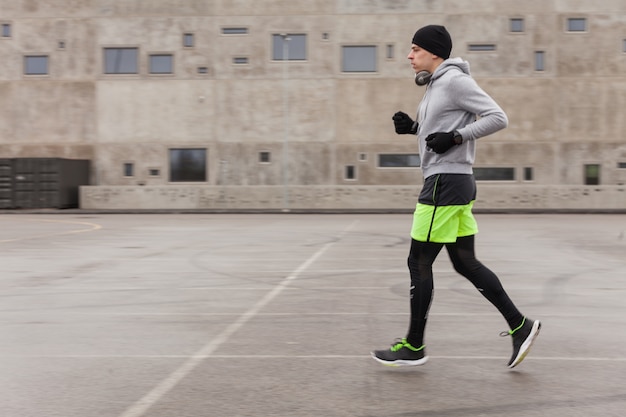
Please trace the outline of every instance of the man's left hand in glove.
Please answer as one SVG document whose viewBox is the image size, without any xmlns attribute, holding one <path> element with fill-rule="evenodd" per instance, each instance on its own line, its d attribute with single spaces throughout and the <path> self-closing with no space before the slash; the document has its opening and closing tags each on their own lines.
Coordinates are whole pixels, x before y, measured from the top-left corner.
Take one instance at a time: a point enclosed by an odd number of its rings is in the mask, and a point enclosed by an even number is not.
<svg viewBox="0 0 626 417">
<path fill-rule="evenodd" d="M 455 136 L 461 138 L 454 132 L 437 132 L 429 135 L 426 139 L 426 144 L 428 148 L 439 154 L 443 154 L 456 145 L 459 145 Z"/>
</svg>

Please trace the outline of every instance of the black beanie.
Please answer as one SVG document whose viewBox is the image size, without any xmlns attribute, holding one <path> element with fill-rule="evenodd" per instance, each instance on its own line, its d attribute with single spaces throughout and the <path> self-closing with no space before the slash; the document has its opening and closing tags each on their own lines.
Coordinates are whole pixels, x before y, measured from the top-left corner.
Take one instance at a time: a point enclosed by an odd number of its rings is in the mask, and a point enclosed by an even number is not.
<svg viewBox="0 0 626 417">
<path fill-rule="evenodd" d="M 444 26 L 436 25 L 429 25 L 423 27 L 418 30 L 413 37 L 412 43 L 426 50 L 435 55 L 444 59 L 448 59 L 452 48 L 452 41 L 449 33 Z"/>
</svg>

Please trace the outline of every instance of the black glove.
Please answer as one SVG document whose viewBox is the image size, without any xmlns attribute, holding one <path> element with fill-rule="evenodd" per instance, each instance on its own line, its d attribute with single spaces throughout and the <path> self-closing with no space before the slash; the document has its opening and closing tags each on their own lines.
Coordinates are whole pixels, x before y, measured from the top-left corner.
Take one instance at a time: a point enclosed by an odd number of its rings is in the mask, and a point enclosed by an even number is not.
<svg viewBox="0 0 626 417">
<path fill-rule="evenodd" d="M 417 131 L 417 125 L 406 113 L 398 111 L 393 115 L 392 119 L 394 123 L 395 130 L 397 134 L 415 134 Z"/>
<path fill-rule="evenodd" d="M 456 145 L 454 138 L 454 132 L 437 132 L 429 135 L 426 139 L 426 146 L 438 154 L 442 154 L 446 152 L 451 148 Z"/>
</svg>

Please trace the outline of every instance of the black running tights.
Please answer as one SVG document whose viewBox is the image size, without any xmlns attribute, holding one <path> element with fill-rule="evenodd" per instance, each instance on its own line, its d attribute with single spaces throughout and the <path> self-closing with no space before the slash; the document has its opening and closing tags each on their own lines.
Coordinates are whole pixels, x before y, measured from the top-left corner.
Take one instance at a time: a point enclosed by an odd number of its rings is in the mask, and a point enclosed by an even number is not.
<svg viewBox="0 0 626 417">
<path fill-rule="evenodd" d="M 418 347 L 424 345 L 424 332 L 434 289 L 432 266 L 438 254 L 445 245 L 455 270 L 470 281 L 501 313 L 512 330 L 522 322 L 523 317 L 504 290 L 499 279 L 495 274 L 476 259 L 474 251 L 474 236 L 459 237 L 455 243 L 447 244 L 427 242 L 412 241 L 408 262 L 411 280 L 410 295 L 411 319 L 407 340 L 413 346 Z"/>
</svg>

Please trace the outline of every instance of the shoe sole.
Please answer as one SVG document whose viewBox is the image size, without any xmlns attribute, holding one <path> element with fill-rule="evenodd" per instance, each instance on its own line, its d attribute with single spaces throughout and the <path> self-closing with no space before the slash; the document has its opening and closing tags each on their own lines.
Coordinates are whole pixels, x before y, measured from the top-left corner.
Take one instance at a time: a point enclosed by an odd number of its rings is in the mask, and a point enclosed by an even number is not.
<svg viewBox="0 0 626 417">
<path fill-rule="evenodd" d="M 371 352 L 371 356 L 378 362 L 386 366 L 395 367 L 417 366 L 425 364 L 428 360 L 428 356 L 418 360 L 403 360 L 387 361 L 379 358 L 375 356 L 374 352 Z"/>
<path fill-rule="evenodd" d="M 526 339 L 522 344 L 519 351 L 517 356 L 513 362 L 507 367 L 513 368 L 523 361 L 529 352 L 532 345 L 539 333 L 541 328 L 541 324 L 539 320 L 536 320 L 533 324 L 533 326 L 529 335 Z"/>
</svg>

